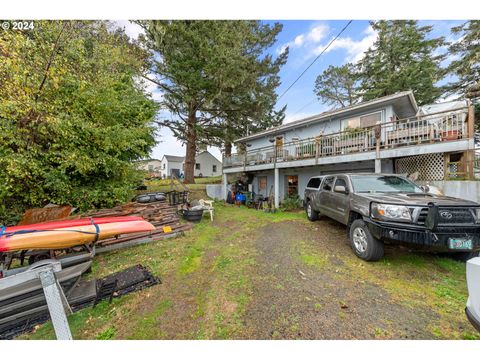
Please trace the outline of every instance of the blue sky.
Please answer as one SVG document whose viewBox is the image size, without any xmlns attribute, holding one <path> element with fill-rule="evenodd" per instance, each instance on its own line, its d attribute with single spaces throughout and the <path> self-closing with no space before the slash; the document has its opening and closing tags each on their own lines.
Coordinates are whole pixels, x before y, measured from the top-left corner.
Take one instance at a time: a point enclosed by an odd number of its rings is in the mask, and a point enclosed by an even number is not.
<svg viewBox="0 0 480 360">
<path fill-rule="evenodd" d="M 289 91 L 278 101 L 277 108 L 287 105 L 285 122 L 288 122 L 322 112 L 329 109 L 315 98 L 313 90 L 316 77 L 324 71 L 330 65 L 338 66 L 350 62 L 355 62 L 361 59 L 365 50 L 369 48 L 376 39 L 376 35 L 370 27 L 368 20 L 354 20 L 344 32 Z M 276 93 L 282 94 L 288 87 L 302 72 L 346 24 L 349 20 L 288 20 L 286 21 L 277 21 L 283 24 L 283 31 L 278 35 L 276 43 L 267 51 L 276 55 L 286 46 L 290 46 L 289 59 L 280 72 L 281 84 Z M 152 152 L 152 158 L 160 158 L 165 154 L 185 156 L 185 148 L 176 140 L 168 129 L 160 129 L 158 136 L 159 142 Z M 449 41 L 458 40 L 450 32 L 451 27 L 463 23 L 461 21 L 434 20 L 436 21 L 420 21 L 421 25 L 433 25 L 431 37 L 444 36 Z M 117 21 L 118 25 L 124 27 L 129 35 L 134 37 L 138 36 L 139 30 L 136 26 L 126 21 Z M 214 155 L 221 159 L 220 151 L 216 148 L 208 148 Z M 155 98 L 160 98 L 161 94 L 152 86 L 150 90 Z M 274 23 L 274 21 L 266 21 L 266 23 Z M 160 116 L 169 116 L 164 113 Z"/>
</svg>

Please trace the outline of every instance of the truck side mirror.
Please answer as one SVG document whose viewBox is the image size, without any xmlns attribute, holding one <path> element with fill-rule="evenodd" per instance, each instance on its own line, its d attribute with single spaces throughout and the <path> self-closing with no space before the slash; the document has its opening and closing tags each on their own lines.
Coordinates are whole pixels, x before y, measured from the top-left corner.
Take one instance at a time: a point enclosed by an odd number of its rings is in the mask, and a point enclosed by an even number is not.
<svg viewBox="0 0 480 360">
<path fill-rule="evenodd" d="M 342 193 L 347 194 L 348 194 L 348 191 L 345 186 L 342 185 L 338 185 L 334 187 L 334 192 Z"/>
</svg>

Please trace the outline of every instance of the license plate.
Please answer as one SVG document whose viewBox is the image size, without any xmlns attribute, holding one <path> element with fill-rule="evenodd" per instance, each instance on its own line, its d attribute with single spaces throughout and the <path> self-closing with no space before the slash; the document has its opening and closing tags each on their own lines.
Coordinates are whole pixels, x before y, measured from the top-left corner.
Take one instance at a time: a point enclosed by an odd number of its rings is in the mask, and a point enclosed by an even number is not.
<svg viewBox="0 0 480 360">
<path fill-rule="evenodd" d="M 473 247 L 472 240 L 470 239 L 466 239 L 450 238 L 449 241 L 449 247 L 450 249 L 467 250 L 471 250 Z"/>
</svg>

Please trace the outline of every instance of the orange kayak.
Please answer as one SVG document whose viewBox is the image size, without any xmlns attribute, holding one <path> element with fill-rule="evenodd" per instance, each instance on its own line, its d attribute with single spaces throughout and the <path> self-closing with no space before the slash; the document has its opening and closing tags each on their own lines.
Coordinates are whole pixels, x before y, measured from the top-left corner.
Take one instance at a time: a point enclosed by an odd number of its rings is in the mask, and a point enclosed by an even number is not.
<svg viewBox="0 0 480 360">
<path fill-rule="evenodd" d="M 0 236 L 0 252 L 40 249 L 63 249 L 81 245 L 85 245 L 101 239 L 109 238 L 118 235 L 130 233 L 151 231 L 155 229 L 153 225 L 144 220 L 136 220 L 132 221 L 125 221 L 105 223 L 92 223 L 87 225 L 64 227 L 60 227 L 52 229 L 44 229 L 36 230 L 32 224 L 29 230 L 23 231 L 13 232 Z"/>
</svg>

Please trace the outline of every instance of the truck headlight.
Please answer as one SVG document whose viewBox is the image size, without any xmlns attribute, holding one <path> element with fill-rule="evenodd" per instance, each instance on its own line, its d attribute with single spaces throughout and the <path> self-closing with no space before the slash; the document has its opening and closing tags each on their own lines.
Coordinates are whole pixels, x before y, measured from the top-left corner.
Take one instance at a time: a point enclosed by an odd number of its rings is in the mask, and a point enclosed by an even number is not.
<svg viewBox="0 0 480 360">
<path fill-rule="evenodd" d="M 371 213 L 372 217 L 377 219 L 384 220 L 391 220 L 398 221 L 411 222 L 412 220 L 411 214 L 409 209 L 405 206 L 399 205 L 384 204 L 376 203 L 372 203 L 371 208 Z"/>
</svg>

